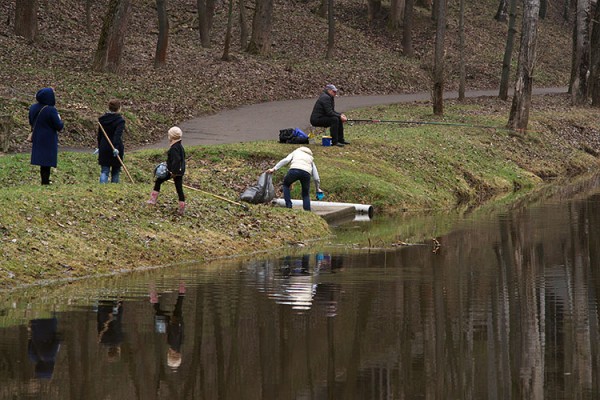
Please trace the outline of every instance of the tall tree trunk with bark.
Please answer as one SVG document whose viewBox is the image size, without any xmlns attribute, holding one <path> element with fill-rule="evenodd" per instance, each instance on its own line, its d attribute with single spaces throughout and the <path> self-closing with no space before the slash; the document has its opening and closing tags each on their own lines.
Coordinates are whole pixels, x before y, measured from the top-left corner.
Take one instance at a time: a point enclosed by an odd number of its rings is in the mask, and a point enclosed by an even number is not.
<svg viewBox="0 0 600 400">
<path fill-rule="evenodd" d="M 588 76 L 590 61 L 589 34 L 590 0 L 577 0 L 575 20 L 573 58 L 572 66 L 573 70 L 571 75 L 573 80 L 571 84 L 571 96 L 573 105 L 581 105 L 587 103 Z"/>
<path fill-rule="evenodd" d="M 248 30 L 248 20 L 246 11 L 245 0 L 239 0 L 239 12 L 240 34 L 240 48 L 245 51 L 247 44 L 249 35 Z"/>
<path fill-rule="evenodd" d="M 100 72 L 108 72 L 117 73 L 120 66 L 129 19 L 131 11 L 131 0 L 110 0 L 100 36 L 93 63 L 93 70 Z"/>
<path fill-rule="evenodd" d="M 510 70 L 514 43 L 514 39 L 516 32 L 516 22 L 517 4 L 517 0 L 510 0 L 510 5 L 508 29 L 506 44 L 503 60 L 499 94 L 499 98 L 506 101 L 508 97 L 508 90 L 510 78 Z"/>
<path fill-rule="evenodd" d="M 403 54 L 407 57 L 413 57 L 414 51 L 412 40 L 412 35 L 414 8 L 414 0 L 406 0 L 404 18 L 403 31 L 402 42 Z"/>
<path fill-rule="evenodd" d="M 91 9 L 93 2 L 93 0 L 86 0 L 85 3 L 85 12 L 86 32 L 89 35 L 93 34 L 92 33 L 91 10 Z"/>
<path fill-rule="evenodd" d="M 368 20 L 370 22 L 376 19 L 379 14 L 381 10 L 381 0 L 367 0 L 367 4 Z"/>
<path fill-rule="evenodd" d="M 596 107 L 600 107 L 600 4 L 596 3 L 592 21 L 591 40 L 590 38 L 591 46 L 591 55 L 589 85 L 589 93 L 591 96 L 592 102 L 592 106 Z"/>
<path fill-rule="evenodd" d="M 158 36 L 154 64 L 154 68 L 160 68 L 166 65 L 167 52 L 169 41 L 169 21 L 167 9 L 167 0 L 156 0 L 158 21 Z"/>
<path fill-rule="evenodd" d="M 228 11 L 228 15 L 227 26 L 224 44 L 224 49 L 223 54 L 221 59 L 224 61 L 229 61 L 230 57 L 229 53 L 232 33 L 231 34 L 232 29 L 233 15 L 233 0 L 229 0 Z"/>
<path fill-rule="evenodd" d="M 517 73 L 514 94 L 509 117 L 508 127 L 515 130 L 524 130 L 527 128 L 531 103 L 532 85 L 536 51 L 537 32 L 540 0 L 525 0 L 519 56 L 517 68 Z"/>
<path fill-rule="evenodd" d="M 204 48 L 209 48 L 211 44 L 210 32 L 211 32 L 213 21 L 215 9 L 215 0 L 197 0 L 197 9 L 198 15 L 199 33 L 201 46 Z"/>
<path fill-rule="evenodd" d="M 388 23 L 388 28 L 393 31 L 398 30 L 404 21 L 404 17 L 406 4 L 405 0 L 391 0 L 390 9 L 390 15 Z"/>
<path fill-rule="evenodd" d="M 333 56 L 335 37 L 335 30 L 334 7 L 334 0 L 328 0 L 328 43 L 327 48 L 326 59 L 331 60 Z"/>
<path fill-rule="evenodd" d="M 253 19 L 251 40 L 248 45 L 247 51 L 252 54 L 259 54 L 265 56 L 270 54 L 271 50 L 272 13 L 273 11 L 273 0 L 256 0 L 256 7 Z"/>
<path fill-rule="evenodd" d="M 444 48 L 446 24 L 446 4 L 445 0 L 437 0 L 435 3 L 436 8 L 435 15 L 437 23 L 435 43 L 435 48 L 433 74 L 433 89 L 432 93 L 433 109 L 433 113 L 436 115 L 443 115 L 444 109 L 443 105 L 444 83 L 444 75 L 445 71 L 444 62 Z"/>
<path fill-rule="evenodd" d="M 495 16 L 494 15 L 494 19 L 500 22 L 503 22 L 507 20 L 508 14 L 508 0 L 500 0 L 499 4 L 498 9 Z"/>
<path fill-rule="evenodd" d="M 37 19 L 38 9 L 38 0 L 17 0 L 15 10 L 15 18 L 14 31 L 16 35 L 24 37 L 27 41 L 32 42 L 36 39 L 38 31 L 38 23 Z"/>
<path fill-rule="evenodd" d="M 465 41 L 464 22 L 465 4 L 465 0 L 460 0 L 459 5 L 459 53 L 460 51 L 459 60 L 459 85 L 458 98 L 460 101 L 464 101 L 465 97 L 466 75 L 465 66 Z"/>
</svg>

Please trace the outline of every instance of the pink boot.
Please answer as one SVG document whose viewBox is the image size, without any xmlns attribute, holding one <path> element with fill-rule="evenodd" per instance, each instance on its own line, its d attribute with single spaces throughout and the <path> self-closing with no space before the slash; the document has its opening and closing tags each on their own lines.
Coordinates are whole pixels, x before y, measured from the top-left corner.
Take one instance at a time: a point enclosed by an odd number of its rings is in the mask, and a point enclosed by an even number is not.
<svg viewBox="0 0 600 400">
<path fill-rule="evenodd" d="M 178 212 L 179 215 L 184 215 L 186 203 L 183 201 L 179 201 L 179 205 Z"/>
<path fill-rule="evenodd" d="M 153 190 L 151 193 L 150 198 L 146 203 L 150 205 L 154 205 L 156 204 L 159 193 L 158 191 Z"/>
</svg>

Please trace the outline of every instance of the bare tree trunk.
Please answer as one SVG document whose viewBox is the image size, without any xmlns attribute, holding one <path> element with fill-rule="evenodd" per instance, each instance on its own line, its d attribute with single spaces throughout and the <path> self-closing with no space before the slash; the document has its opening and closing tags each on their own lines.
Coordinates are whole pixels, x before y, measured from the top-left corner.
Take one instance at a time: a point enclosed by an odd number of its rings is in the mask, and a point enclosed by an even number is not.
<svg viewBox="0 0 600 400">
<path fill-rule="evenodd" d="M 548 6 L 548 0 L 540 0 L 540 7 L 539 18 L 541 19 L 545 19 L 547 14 Z"/>
<path fill-rule="evenodd" d="M 415 5 L 418 6 L 428 9 L 431 9 L 433 5 L 432 0 L 415 0 Z"/>
<path fill-rule="evenodd" d="M 524 130 L 527 128 L 531 103 L 532 84 L 535 61 L 537 34 L 537 29 L 539 14 L 539 0 L 525 0 L 520 49 L 517 70 L 517 74 L 513 99 L 508 123 L 508 127 L 515 130 Z"/>
<path fill-rule="evenodd" d="M 328 0 L 328 43 L 327 48 L 326 59 L 331 60 L 333 57 L 334 46 L 335 36 L 335 31 L 334 8 L 334 0 Z"/>
<path fill-rule="evenodd" d="M 24 37 L 27 41 L 32 42 L 36 39 L 38 31 L 37 13 L 38 9 L 38 4 L 37 0 L 17 0 L 15 10 L 15 18 L 14 31 L 16 35 Z"/>
<path fill-rule="evenodd" d="M 245 0 L 239 0 L 239 11 L 240 33 L 240 47 L 242 50 L 246 48 L 248 40 L 249 35 L 248 30 L 247 16 L 245 4 Z"/>
<path fill-rule="evenodd" d="M 432 92 L 433 109 L 434 115 L 443 115 L 444 71 L 445 73 L 444 62 L 444 48 L 446 24 L 446 4 L 445 0 L 436 0 L 436 19 L 437 23 L 435 43 L 434 65 L 433 72 L 433 94 Z"/>
<path fill-rule="evenodd" d="M 93 0 L 86 0 L 85 5 L 85 11 L 86 31 L 88 35 L 92 35 L 92 29 L 91 24 L 92 26 L 91 17 L 91 9 L 93 2 Z"/>
<path fill-rule="evenodd" d="M 499 94 L 499 98 L 506 101 L 508 97 L 508 91 L 510 76 L 510 69 L 514 44 L 514 39 L 516 32 L 516 26 L 517 0 L 510 0 L 510 5 L 508 29 L 506 44 L 503 60 Z"/>
<path fill-rule="evenodd" d="M 388 26 L 390 30 L 394 31 L 398 30 L 404 21 L 404 17 L 406 4 L 405 0 L 391 0 L 390 9 L 390 14 Z"/>
<path fill-rule="evenodd" d="M 232 25 L 233 17 L 233 0 L 229 0 L 228 13 L 227 27 L 224 44 L 224 49 L 223 54 L 221 59 L 224 61 L 230 61 L 229 49 L 230 49 Z"/>
<path fill-rule="evenodd" d="M 381 9 L 381 0 L 367 0 L 368 21 L 370 22 L 376 19 L 377 15 L 380 13 Z"/>
<path fill-rule="evenodd" d="M 160 68 L 166 65 L 167 52 L 169 41 L 169 22 L 167 8 L 167 0 L 156 0 L 158 20 L 158 37 L 156 50 L 154 64 L 154 68 Z"/>
<path fill-rule="evenodd" d="M 592 21 L 591 46 L 591 55 L 589 85 L 589 93 L 592 99 L 592 106 L 596 107 L 600 107 L 600 5 L 596 3 L 594 14 Z"/>
<path fill-rule="evenodd" d="M 271 51 L 271 38 L 272 22 L 273 0 L 256 0 L 256 7 L 253 19 L 251 40 L 248 45 L 247 51 L 252 54 L 269 55 Z"/>
<path fill-rule="evenodd" d="M 215 0 L 197 0 L 197 7 L 199 27 L 199 31 L 201 46 L 205 48 L 209 48 L 211 44 L 210 32 L 211 32 L 215 8 Z"/>
<path fill-rule="evenodd" d="M 319 2 L 319 6 L 316 11 L 317 15 L 323 18 L 325 18 L 327 13 L 327 8 L 328 0 L 322 0 Z"/>
<path fill-rule="evenodd" d="M 589 70 L 589 30 L 590 0 L 577 0 L 575 20 L 574 41 L 574 46 L 573 51 L 574 57 L 572 66 L 573 70 L 571 75 L 573 79 L 571 86 L 572 105 L 581 105 L 587 103 L 588 74 Z"/>
<path fill-rule="evenodd" d="M 459 54 L 459 86 L 458 97 L 459 101 L 464 101 L 465 97 L 466 76 L 465 65 L 465 37 L 464 26 L 465 0 L 460 0 L 459 9 Z"/>
<path fill-rule="evenodd" d="M 495 16 L 494 15 L 494 19 L 500 22 L 503 22 L 507 20 L 508 14 L 508 1 L 506 0 L 500 0 L 497 12 Z"/>
<path fill-rule="evenodd" d="M 93 63 L 93 70 L 100 72 L 118 72 L 121 60 L 131 7 L 131 0 L 110 0 L 104 21 Z"/>
<path fill-rule="evenodd" d="M 414 6 L 414 0 L 406 0 L 404 18 L 403 31 L 402 42 L 403 54 L 407 57 L 413 57 L 414 53 L 413 45 L 412 40 L 413 16 Z"/>
</svg>

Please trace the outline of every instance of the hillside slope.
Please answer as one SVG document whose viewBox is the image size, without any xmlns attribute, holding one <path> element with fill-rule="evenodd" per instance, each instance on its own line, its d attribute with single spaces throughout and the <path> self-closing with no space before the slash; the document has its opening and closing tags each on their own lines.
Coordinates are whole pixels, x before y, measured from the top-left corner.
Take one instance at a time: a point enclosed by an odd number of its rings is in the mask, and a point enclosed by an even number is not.
<svg viewBox="0 0 600 400">
<path fill-rule="evenodd" d="M 429 10 L 416 8 L 414 37 L 415 58 L 409 59 L 401 55 L 400 34 L 387 32 L 384 17 L 369 24 L 366 20 L 366 4 L 357 0 L 336 1 L 337 29 L 335 60 L 325 60 L 327 29 L 326 21 L 312 12 L 318 2 L 296 2 L 289 0 L 276 0 L 274 11 L 273 56 L 266 58 L 252 56 L 240 50 L 238 28 L 234 29 L 231 51 L 232 61 L 220 61 L 225 27 L 225 3 L 218 4 L 213 31 L 212 47 L 206 50 L 199 45 L 195 0 L 173 0 L 169 2 L 171 29 L 168 65 L 164 69 L 154 70 L 152 66 L 157 34 L 155 2 L 147 0 L 135 3 L 129 29 L 121 72 L 117 75 L 92 73 L 89 68 L 96 45 L 107 0 L 93 2 L 91 25 L 86 29 L 84 1 L 62 0 L 56 2 L 40 1 L 40 37 L 34 45 L 13 34 L 14 0 L 0 4 L 0 106 L 0 114 L 12 115 L 16 128 L 11 139 L 10 152 L 28 149 L 23 142 L 28 130 L 26 121 L 27 109 L 39 87 L 52 86 L 57 92 L 59 110 L 67 125 L 61 143 L 66 146 L 94 146 L 94 119 L 103 112 L 108 98 L 122 98 L 129 129 L 127 145 L 136 145 L 154 142 L 163 136 L 167 127 L 195 116 L 252 103 L 317 96 L 325 82 L 333 82 L 342 89 L 342 95 L 428 91 L 431 87 L 429 76 L 435 30 Z M 482 0 L 468 5 L 466 19 L 468 89 L 496 88 L 498 84 L 507 25 L 493 21 L 496 1 Z M 565 86 L 569 79 L 570 27 L 561 22 L 558 10 L 551 9 L 548 17 L 540 26 L 538 59 L 535 84 L 539 86 Z M 452 3 L 449 13 L 447 39 L 447 90 L 457 88 L 457 5 Z"/>
</svg>

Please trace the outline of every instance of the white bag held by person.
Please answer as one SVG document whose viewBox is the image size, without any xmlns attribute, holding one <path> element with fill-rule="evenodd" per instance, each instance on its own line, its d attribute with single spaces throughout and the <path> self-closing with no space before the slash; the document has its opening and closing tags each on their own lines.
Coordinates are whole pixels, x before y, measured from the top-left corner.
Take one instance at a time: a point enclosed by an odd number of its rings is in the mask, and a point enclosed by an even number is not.
<svg viewBox="0 0 600 400">
<path fill-rule="evenodd" d="M 154 172 L 154 176 L 159 179 L 166 179 L 169 175 L 169 171 L 168 171 L 166 162 L 162 162 L 155 167 Z"/>
<path fill-rule="evenodd" d="M 272 182 L 272 174 L 264 172 L 259 176 L 257 184 L 249 187 L 241 194 L 240 199 L 243 201 L 248 202 L 254 204 L 267 203 L 271 201 L 275 197 L 275 193 L 274 186 Z"/>
</svg>

